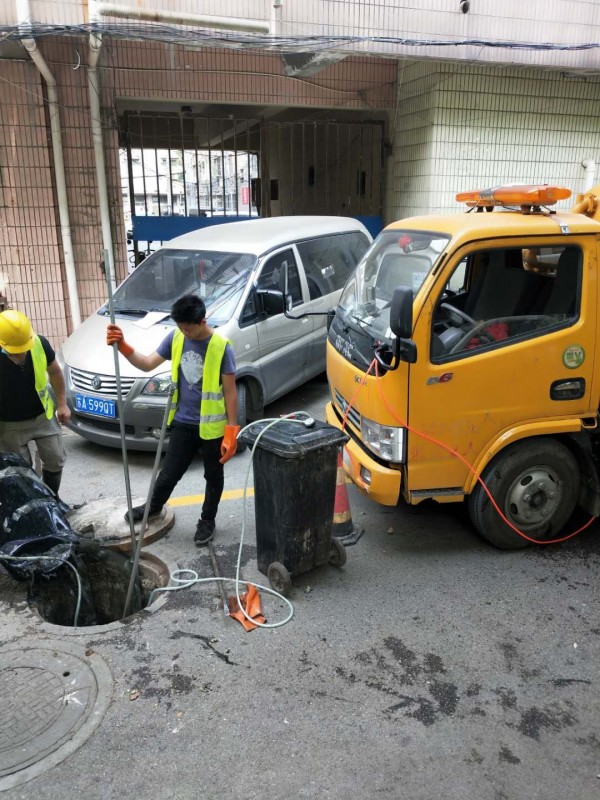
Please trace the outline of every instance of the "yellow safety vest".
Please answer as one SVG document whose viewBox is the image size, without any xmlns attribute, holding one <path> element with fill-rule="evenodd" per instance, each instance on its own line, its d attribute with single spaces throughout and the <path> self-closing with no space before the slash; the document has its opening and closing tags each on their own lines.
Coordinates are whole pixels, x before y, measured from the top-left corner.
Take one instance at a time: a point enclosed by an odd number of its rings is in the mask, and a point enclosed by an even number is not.
<svg viewBox="0 0 600 800">
<path fill-rule="evenodd" d="M 202 439 L 214 439 L 223 437 L 227 420 L 226 410 L 220 371 L 223 355 L 228 341 L 214 332 L 208 345 L 204 362 L 201 393 L 199 434 Z M 171 380 L 178 387 L 179 369 L 183 351 L 184 334 L 177 328 L 172 341 L 171 350 Z M 168 425 L 172 422 L 176 413 L 178 401 L 178 388 L 176 388 L 173 397 L 171 411 L 168 420 Z"/>
<path fill-rule="evenodd" d="M 34 335 L 34 343 L 31 352 L 34 371 L 35 387 L 47 418 L 50 419 L 54 416 L 55 405 L 48 389 L 47 366 L 47 357 L 40 339 L 37 335 Z"/>
</svg>

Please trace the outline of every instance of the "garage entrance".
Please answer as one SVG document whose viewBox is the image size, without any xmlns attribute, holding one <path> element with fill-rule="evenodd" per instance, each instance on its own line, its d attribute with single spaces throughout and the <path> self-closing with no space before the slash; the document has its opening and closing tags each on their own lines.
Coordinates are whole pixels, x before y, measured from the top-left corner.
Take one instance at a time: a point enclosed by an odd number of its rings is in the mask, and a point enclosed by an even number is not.
<svg viewBox="0 0 600 800">
<path fill-rule="evenodd" d="M 360 218 L 376 234 L 380 228 L 383 197 L 383 120 L 359 122 L 338 119 L 313 121 L 246 115 L 237 107 L 219 107 L 219 116 L 195 113 L 183 105 L 177 113 L 166 112 L 124 111 L 119 118 L 124 208 L 130 246 L 130 266 L 134 266 L 163 241 L 197 228 L 251 217 L 307 214 L 352 216 Z"/>
</svg>

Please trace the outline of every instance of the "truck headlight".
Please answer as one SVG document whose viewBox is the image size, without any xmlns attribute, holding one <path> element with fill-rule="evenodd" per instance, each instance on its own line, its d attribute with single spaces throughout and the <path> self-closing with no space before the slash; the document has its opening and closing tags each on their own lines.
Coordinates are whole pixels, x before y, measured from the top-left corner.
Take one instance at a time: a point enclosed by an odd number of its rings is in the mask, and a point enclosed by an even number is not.
<svg viewBox="0 0 600 800">
<path fill-rule="evenodd" d="M 403 463 L 404 459 L 404 428 L 380 424 L 363 417 L 361 421 L 361 427 L 364 444 L 377 455 L 381 458 L 387 461 L 399 463 Z"/>
<path fill-rule="evenodd" d="M 146 383 L 141 393 L 144 395 L 162 395 L 167 396 L 171 382 L 171 372 L 166 373 L 166 372 L 154 376 Z"/>
</svg>

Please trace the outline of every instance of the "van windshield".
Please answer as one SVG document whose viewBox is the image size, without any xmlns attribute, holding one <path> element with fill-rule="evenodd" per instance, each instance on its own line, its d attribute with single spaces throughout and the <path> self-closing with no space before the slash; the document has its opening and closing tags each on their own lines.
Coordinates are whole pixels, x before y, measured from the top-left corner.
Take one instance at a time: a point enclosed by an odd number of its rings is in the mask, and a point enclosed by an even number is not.
<svg viewBox="0 0 600 800">
<path fill-rule="evenodd" d="M 155 252 L 142 262 L 114 293 L 115 312 L 143 315 L 151 311 L 169 312 L 174 301 L 183 295 L 191 293 L 198 295 L 204 300 L 207 308 L 207 317 L 212 324 L 222 324 L 231 318 L 258 260 L 256 256 L 249 254 L 202 250 L 186 250 L 165 248 Z"/>
</svg>

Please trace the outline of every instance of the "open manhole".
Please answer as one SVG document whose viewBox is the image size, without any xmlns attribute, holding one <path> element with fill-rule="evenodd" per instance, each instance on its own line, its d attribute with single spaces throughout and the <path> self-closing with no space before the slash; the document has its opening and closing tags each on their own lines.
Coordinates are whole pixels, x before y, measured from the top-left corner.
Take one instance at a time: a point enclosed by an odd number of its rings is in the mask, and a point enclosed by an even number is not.
<svg viewBox="0 0 600 800">
<path fill-rule="evenodd" d="M 97 548 L 88 552 L 81 552 L 49 577 L 37 577 L 30 588 L 29 597 L 30 606 L 47 622 L 57 626 L 74 627 L 106 626 L 123 620 L 131 573 L 131 558 L 119 552 L 105 548 Z M 168 585 L 170 574 L 168 566 L 154 555 L 143 553 L 140 557 L 138 567 L 138 577 L 131 596 L 127 617 L 149 607 L 159 595 L 153 594 L 154 590 Z"/>
</svg>

